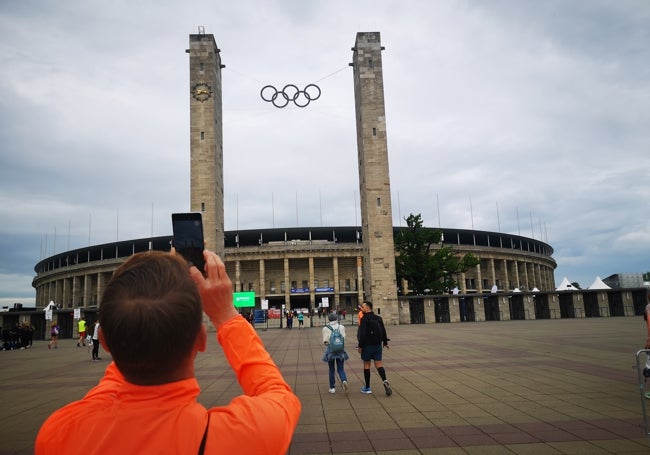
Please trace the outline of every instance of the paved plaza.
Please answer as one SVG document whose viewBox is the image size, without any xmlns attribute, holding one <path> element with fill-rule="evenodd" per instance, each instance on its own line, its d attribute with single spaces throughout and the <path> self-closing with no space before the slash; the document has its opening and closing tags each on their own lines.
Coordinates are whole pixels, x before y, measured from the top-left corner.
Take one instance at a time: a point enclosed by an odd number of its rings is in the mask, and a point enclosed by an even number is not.
<svg viewBox="0 0 650 455">
<path fill-rule="evenodd" d="M 650 438 L 646 438 L 634 356 L 646 338 L 643 318 L 627 317 L 388 326 L 391 349 L 383 352 L 385 366 L 394 394 L 387 398 L 375 370 L 372 377 L 373 395 L 360 394 L 363 378 L 362 363 L 355 348 L 355 327 L 348 327 L 350 361 L 346 365 L 350 389 L 347 394 L 337 385 L 336 394 L 328 394 L 327 365 L 320 360 L 323 352 L 319 327 L 259 330 L 260 336 L 304 407 L 289 453 L 293 455 L 310 454 L 650 454 Z M 0 352 L 0 455 L 32 453 L 33 442 L 40 425 L 53 410 L 81 396 L 98 381 L 111 357 L 100 350 L 101 362 L 92 362 L 89 350 L 75 347 L 76 340 L 62 340 L 58 349 L 49 350 L 45 341 L 37 341 L 30 349 Z M 197 374 L 202 390 L 200 401 L 206 406 L 224 405 L 241 391 L 212 333 L 208 352 L 197 357 Z M 67 423 L 83 426 L 83 422 Z"/>
</svg>

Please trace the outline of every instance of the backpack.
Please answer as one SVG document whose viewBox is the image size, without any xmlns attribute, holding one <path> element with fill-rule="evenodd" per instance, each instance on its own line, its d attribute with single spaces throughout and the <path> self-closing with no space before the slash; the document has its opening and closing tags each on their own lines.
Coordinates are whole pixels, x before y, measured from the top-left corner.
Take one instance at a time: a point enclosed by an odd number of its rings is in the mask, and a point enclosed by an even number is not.
<svg viewBox="0 0 650 455">
<path fill-rule="evenodd" d="M 344 352 L 344 338 L 341 333 L 338 327 L 334 330 L 329 324 L 325 326 L 333 332 L 330 335 L 328 346 L 331 353 L 336 354 Z"/>
<path fill-rule="evenodd" d="M 383 339 L 381 327 L 376 317 L 368 317 L 366 324 L 366 340 L 368 344 L 374 345 L 381 344 Z"/>
</svg>

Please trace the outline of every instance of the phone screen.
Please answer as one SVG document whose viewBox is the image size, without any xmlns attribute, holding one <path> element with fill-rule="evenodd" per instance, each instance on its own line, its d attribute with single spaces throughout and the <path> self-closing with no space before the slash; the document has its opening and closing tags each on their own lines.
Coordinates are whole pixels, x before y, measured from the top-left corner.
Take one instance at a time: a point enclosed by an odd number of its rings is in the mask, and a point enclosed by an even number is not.
<svg viewBox="0 0 650 455">
<path fill-rule="evenodd" d="M 174 213 L 172 216 L 173 238 L 173 245 L 176 251 L 187 260 L 189 264 L 195 266 L 203 273 L 205 273 L 204 268 L 205 263 L 203 255 L 204 243 L 202 220 L 201 213 Z"/>
</svg>

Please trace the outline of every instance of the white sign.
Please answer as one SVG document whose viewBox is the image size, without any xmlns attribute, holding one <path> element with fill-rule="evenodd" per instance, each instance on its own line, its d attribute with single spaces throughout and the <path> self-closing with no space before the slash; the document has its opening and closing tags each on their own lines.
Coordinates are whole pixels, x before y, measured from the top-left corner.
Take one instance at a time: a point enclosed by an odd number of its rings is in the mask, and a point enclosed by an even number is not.
<svg viewBox="0 0 650 455">
<path fill-rule="evenodd" d="M 81 309 L 79 308 L 75 308 L 73 314 L 74 312 L 74 319 L 78 319 L 77 320 L 81 318 Z"/>
<path fill-rule="evenodd" d="M 266 310 L 268 310 L 268 300 L 266 299 L 262 299 L 261 302 L 261 309 Z"/>
<path fill-rule="evenodd" d="M 323 297 L 321 301 L 321 306 L 325 308 L 328 307 L 329 307 L 329 298 L 327 297 Z"/>
<path fill-rule="evenodd" d="M 52 320 L 52 311 L 53 310 L 49 309 L 45 311 L 45 319 L 48 320 Z"/>
</svg>

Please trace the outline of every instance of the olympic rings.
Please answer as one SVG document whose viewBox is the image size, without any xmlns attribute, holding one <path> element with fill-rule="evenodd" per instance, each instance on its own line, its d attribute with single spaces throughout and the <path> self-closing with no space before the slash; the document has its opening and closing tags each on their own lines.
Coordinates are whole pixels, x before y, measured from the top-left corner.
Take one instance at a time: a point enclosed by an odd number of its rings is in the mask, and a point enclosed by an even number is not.
<svg viewBox="0 0 650 455">
<path fill-rule="evenodd" d="M 321 95 L 321 89 L 315 84 L 307 84 L 304 89 L 300 90 L 295 84 L 286 84 L 280 92 L 273 85 L 267 85 L 262 88 L 260 94 L 262 99 L 267 102 L 271 102 L 276 108 L 284 108 L 292 101 L 297 107 L 304 108 L 312 101 L 317 100 Z"/>
</svg>

